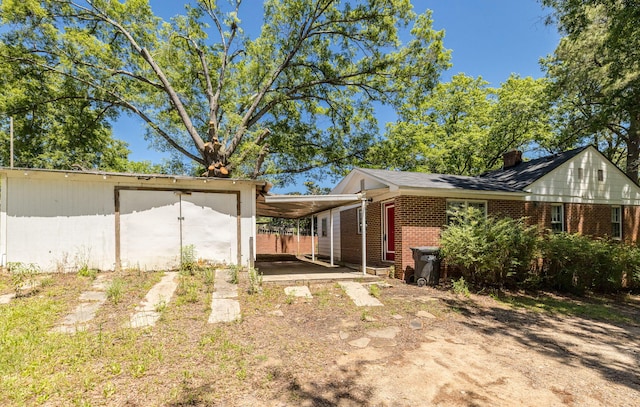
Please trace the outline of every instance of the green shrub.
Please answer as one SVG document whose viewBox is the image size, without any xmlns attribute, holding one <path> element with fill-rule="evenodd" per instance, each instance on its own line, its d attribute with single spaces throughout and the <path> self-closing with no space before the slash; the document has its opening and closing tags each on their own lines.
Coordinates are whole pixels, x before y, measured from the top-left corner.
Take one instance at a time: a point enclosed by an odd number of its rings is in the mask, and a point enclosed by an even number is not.
<svg viewBox="0 0 640 407">
<path fill-rule="evenodd" d="M 546 287 L 582 295 L 585 291 L 606 292 L 617 292 L 625 285 L 631 288 L 640 279 L 640 249 L 620 242 L 592 238 L 576 234 L 561 233 L 547 236 L 543 241 L 542 246 L 543 265 L 541 275 L 543 281 Z"/>
<path fill-rule="evenodd" d="M 122 300 L 124 293 L 124 289 L 125 283 L 123 279 L 119 278 L 114 278 L 113 280 L 107 288 L 106 293 L 108 301 L 109 300 L 114 304 L 118 304 Z"/>
<path fill-rule="evenodd" d="M 181 248 L 181 256 L 180 271 L 185 274 L 194 275 L 198 267 L 196 255 L 195 246 L 193 245 L 188 245 Z"/>
<path fill-rule="evenodd" d="M 524 219 L 500 218 L 485 217 L 484 213 L 474 208 L 470 207 L 452 213 L 454 222 L 443 230 L 440 240 L 443 255 L 449 264 L 459 266 L 467 277 L 475 284 L 502 285 L 507 284 L 514 284 L 525 280 L 531 267 L 532 262 L 537 253 L 538 236 L 536 227 L 525 226 Z"/>
<path fill-rule="evenodd" d="M 262 274 L 256 268 L 250 267 L 248 271 L 248 279 L 249 283 L 248 292 L 250 294 L 254 294 L 259 292 L 262 286 Z"/>
<path fill-rule="evenodd" d="M 467 282 L 465 281 L 463 277 L 461 277 L 457 280 L 452 280 L 452 289 L 455 294 L 462 295 L 466 297 L 470 297 L 470 293 Z"/>
</svg>

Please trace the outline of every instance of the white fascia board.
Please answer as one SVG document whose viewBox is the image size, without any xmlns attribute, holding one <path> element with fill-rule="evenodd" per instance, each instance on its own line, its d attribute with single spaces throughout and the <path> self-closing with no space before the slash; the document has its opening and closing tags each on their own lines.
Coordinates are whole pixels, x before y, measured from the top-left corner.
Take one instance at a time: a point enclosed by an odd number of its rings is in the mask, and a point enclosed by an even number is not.
<svg viewBox="0 0 640 407">
<path fill-rule="evenodd" d="M 0 168 L 0 174 L 4 174 L 8 177 L 12 178 L 27 177 L 50 178 L 63 177 L 86 181 L 104 181 L 108 180 L 124 184 L 137 183 L 164 184 L 174 183 L 191 184 L 218 184 L 219 187 L 231 185 L 265 185 L 267 181 L 226 178 L 202 177 L 193 177 L 178 175 L 152 174 L 134 174 L 92 171 L 60 170 L 39 169 L 25 168 Z"/>
<path fill-rule="evenodd" d="M 337 195 L 265 195 L 265 203 L 296 203 L 319 202 L 351 202 L 362 198 L 362 194 L 341 194 Z"/>
<path fill-rule="evenodd" d="M 428 196 L 451 198 L 467 198 L 482 199 L 519 200 L 523 200 L 530 194 L 526 192 L 481 191 L 476 191 L 453 188 L 447 189 L 412 188 L 401 188 L 398 195 Z"/>
</svg>

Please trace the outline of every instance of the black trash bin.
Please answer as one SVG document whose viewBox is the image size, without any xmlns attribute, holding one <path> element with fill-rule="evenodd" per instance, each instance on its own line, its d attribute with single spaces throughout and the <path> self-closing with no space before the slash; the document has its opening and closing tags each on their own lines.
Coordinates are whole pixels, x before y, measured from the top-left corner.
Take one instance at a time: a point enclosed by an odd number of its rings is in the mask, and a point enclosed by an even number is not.
<svg viewBox="0 0 640 407">
<path fill-rule="evenodd" d="M 428 246 L 422 246 L 420 247 L 412 247 L 413 257 L 415 265 L 414 281 L 416 282 L 418 286 L 424 286 L 425 284 L 436 285 L 439 283 L 440 273 L 440 259 L 439 255 L 440 251 L 440 247 Z"/>
</svg>

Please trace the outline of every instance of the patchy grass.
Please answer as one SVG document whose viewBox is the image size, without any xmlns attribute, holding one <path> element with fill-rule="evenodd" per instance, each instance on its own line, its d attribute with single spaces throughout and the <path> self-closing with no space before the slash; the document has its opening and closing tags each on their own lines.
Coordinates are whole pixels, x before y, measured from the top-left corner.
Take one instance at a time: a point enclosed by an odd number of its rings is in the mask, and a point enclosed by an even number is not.
<svg viewBox="0 0 640 407">
<path fill-rule="evenodd" d="M 491 297 L 499 301 L 518 308 L 523 308 L 537 312 L 546 312 L 554 314 L 581 317 L 619 323 L 632 323 L 633 319 L 621 312 L 614 301 L 608 299 L 593 297 L 578 299 L 567 297 L 559 297 L 549 294 L 542 294 L 537 296 L 517 295 L 500 293 Z"/>
<path fill-rule="evenodd" d="M 181 273 L 179 290 L 173 298 L 154 305 L 163 314 L 156 326 L 142 329 L 126 328 L 126 322 L 149 289 L 161 279 L 163 273 L 149 273 L 134 270 L 106 274 L 106 286 L 120 281 L 120 301 L 106 301 L 86 331 L 72 335 L 52 332 L 52 328 L 77 306 L 80 292 L 91 289 L 92 280 L 75 275 L 51 275 L 37 295 L 18 298 L 0 308 L 0 406 L 34 405 L 261 405 L 265 404 L 298 405 L 314 400 L 336 400 L 325 395 L 335 391 L 356 391 L 362 387 L 356 381 L 355 370 L 343 370 L 334 363 L 354 351 L 347 342 L 365 336 L 370 330 L 392 326 L 403 327 L 392 348 L 375 348 L 374 354 L 387 349 L 391 355 L 410 354 L 419 347 L 426 331 L 413 331 L 406 326 L 422 309 L 437 317 L 423 320 L 425 325 L 436 324 L 439 329 L 449 329 L 453 338 L 458 334 L 460 317 L 443 299 L 461 302 L 457 297 L 448 292 L 399 284 L 380 291 L 384 307 L 358 308 L 336 284 L 311 284 L 312 299 L 293 300 L 284 293 L 283 286 L 264 284 L 259 291 L 249 294 L 251 284 L 248 273 L 241 273 L 238 282 L 238 299 L 241 304 L 242 320 L 226 324 L 207 324 L 213 280 L 205 272 Z M 527 310 L 621 321 L 628 320 L 606 301 L 587 302 L 549 296 L 532 297 L 512 295 L 499 300 Z M 476 307 L 475 301 L 494 301 L 487 297 L 473 295 L 463 303 L 468 307 Z M 385 369 L 403 365 L 392 356 L 380 362 Z M 10 276 L 1 275 L 0 282 L 10 291 Z M 317 392 L 311 394 L 305 383 L 315 383 Z M 357 363 L 353 362 L 350 369 L 357 369 Z"/>
</svg>

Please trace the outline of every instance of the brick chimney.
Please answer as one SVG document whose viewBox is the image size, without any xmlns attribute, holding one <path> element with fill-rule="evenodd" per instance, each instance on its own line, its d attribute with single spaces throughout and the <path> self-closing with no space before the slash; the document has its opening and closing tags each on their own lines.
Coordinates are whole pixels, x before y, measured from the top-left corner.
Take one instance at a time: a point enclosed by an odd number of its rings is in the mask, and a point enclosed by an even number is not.
<svg viewBox="0 0 640 407">
<path fill-rule="evenodd" d="M 503 169 L 505 169 L 513 167 L 517 165 L 522 162 L 522 151 L 516 150 L 511 150 L 503 154 Z"/>
</svg>

